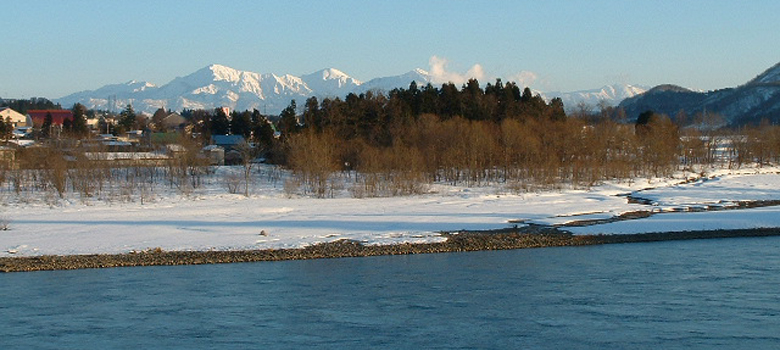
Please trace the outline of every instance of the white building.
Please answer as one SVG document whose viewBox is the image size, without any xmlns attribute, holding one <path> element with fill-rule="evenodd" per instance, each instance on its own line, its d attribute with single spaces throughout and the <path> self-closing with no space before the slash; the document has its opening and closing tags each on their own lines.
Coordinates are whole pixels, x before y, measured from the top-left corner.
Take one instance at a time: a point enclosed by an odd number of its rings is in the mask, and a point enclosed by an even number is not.
<svg viewBox="0 0 780 350">
<path fill-rule="evenodd" d="M 14 128 L 19 127 L 32 126 L 32 121 L 26 116 L 19 113 L 8 107 L 0 107 L 0 116 L 4 122 L 10 120 Z"/>
</svg>

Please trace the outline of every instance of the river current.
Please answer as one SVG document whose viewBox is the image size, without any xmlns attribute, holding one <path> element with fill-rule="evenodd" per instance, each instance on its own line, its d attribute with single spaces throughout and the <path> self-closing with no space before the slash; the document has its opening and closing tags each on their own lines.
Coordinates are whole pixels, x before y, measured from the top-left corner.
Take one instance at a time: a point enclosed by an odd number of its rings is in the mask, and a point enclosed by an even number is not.
<svg viewBox="0 0 780 350">
<path fill-rule="evenodd" d="M 765 237 L 662 242 L 481 252 L 212 265 L 123 268 L 0 274 L 0 349 L 215 349 L 381 348 L 396 349 L 647 349 L 780 348 L 780 237 Z"/>
</svg>

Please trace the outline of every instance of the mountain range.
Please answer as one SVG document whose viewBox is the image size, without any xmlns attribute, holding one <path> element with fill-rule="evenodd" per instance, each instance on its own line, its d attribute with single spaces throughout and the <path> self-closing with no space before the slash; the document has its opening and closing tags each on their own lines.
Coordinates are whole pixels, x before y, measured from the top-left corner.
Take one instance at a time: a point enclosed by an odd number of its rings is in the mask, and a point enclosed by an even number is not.
<svg viewBox="0 0 780 350">
<path fill-rule="evenodd" d="M 698 114 L 712 116 L 717 115 L 718 126 L 726 125 L 733 126 L 738 126 L 760 122 L 764 118 L 773 123 L 780 122 L 780 62 L 741 86 L 704 92 L 696 91 L 674 85 L 659 85 L 642 94 L 627 98 L 619 104 L 625 111 L 630 120 L 636 119 L 639 114 L 649 110 L 674 117 L 682 111 L 688 116 L 689 120 L 695 120 L 694 116 Z"/>
<path fill-rule="evenodd" d="M 344 97 L 350 93 L 362 93 L 370 90 L 389 91 L 395 88 L 407 88 L 413 80 L 420 86 L 430 83 L 441 84 L 428 71 L 416 69 L 401 75 L 377 78 L 362 82 L 335 68 L 328 68 L 303 76 L 267 74 L 244 71 L 217 64 L 212 64 L 186 76 L 176 78 L 161 87 L 147 82 L 130 81 L 126 83 L 106 85 L 98 89 L 78 92 L 53 101 L 67 107 L 79 102 L 90 109 L 119 111 L 129 104 L 137 111 L 150 114 L 161 107 L 172 110 L 193 109 L 211 109 L 223 106 L 236 110 L 258 110 L 265 114 L 278 114 L 294 99 L 300 107 L 307 98 L 314 96 L 320 99 L 327 97 Z M 594 106 L 602 100 L 613 106 L 624 99 L 645 92 L 644 88 L 619 83 L 596 89 L 565 93 L 557 92 L 547 93 L 537 92 L 547 99 L 561 97 L 566 108 L 570 110 L 583 102 Z"/>
</svg>

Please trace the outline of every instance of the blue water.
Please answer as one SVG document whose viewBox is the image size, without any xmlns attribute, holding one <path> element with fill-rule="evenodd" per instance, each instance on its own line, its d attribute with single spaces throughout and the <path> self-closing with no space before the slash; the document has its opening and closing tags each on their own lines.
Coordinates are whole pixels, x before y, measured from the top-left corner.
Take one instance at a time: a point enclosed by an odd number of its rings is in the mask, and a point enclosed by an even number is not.
<svg viewBox="0 0 780 350">
<path fill-rule="evenodd" d="M 720 348 L 761 349 L 780 348 L 780 237 L 646 243 L 583 247 L 404 256 L 193 266 L 154 267 L 2 274 L 0 278 L 0 349 L 131 349 L 296 348 L 309 347 L 348 349 L 382 348 L 605 349 L 705 349 Z"/>
</svg>

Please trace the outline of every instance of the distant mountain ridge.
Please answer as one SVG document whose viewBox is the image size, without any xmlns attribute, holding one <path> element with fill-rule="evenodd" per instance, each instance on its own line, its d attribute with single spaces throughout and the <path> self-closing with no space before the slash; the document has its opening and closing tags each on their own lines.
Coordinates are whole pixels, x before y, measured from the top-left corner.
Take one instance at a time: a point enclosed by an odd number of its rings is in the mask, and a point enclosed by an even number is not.
<svg viewBox="0 0 780 350">
<path fill-rule="evenodd" d="M 429 72 L 418 68 L 401 75 L 377 78 L 362 82 L 335 68 L 328 68 L 302 76 L 266 74 L 238 70 L 219 64 L 212 64 L 186 76 L 176 78 L 161 87 L 147 82 L 130 81 L 122 84 L 110 84 L 95 90 L 82 91 L 54 100 L 65 107 L 80 103 L 91 109 L 120 111 L 130 103 L 138 111 L 150 114 L 161 107 L 174 110 L 191 109 L 212 109 L 223 105 L 235 110 L 250 110 L 255 109 L 267 114 L 279 114 L 294 98 L 300 107 L 307 98 L 314 96 L 320 99 L 327 97 L 344 97 L 350 93 L 362 93 L 370 90 L 389 91 L 395 88 L 407 88 L 413 80 L 421 87 L 429 83 L 439 84 Z M 601 99 L 613 106 L 625 98 L 644 92 L 643 88 L 623 84 L 606 86 L 598 89 L 566 93 L 540 93 L 548 100 L 554 97 L 561 97 L 566 108 L 570 110 L 582 102 L 595 106 Z"/>
<path fill-rule="evenodd" d="M 362 92 L 372 89 L 388 89 L 407 86 L 411 82 L 410 77 L 419 83 L 426 84 L 432 81 L 431 75 L 421 69 L 395 77 L 380 78 L 364 83 L 335 68 L 328 68 L 299 77 L 288 74 L 280 75 L 268 73 L 264 74 L 234 69 L 220 64 L 212 64 L 186 76 L 176 78 L 164 85 L 160 86 L 145 82 L 130 81 L 126 83 L 106 85 L 98 89 L 79 92 L 54 100 L 64 106 L 80 103 L 91 109 L 120 110 L 131 103 L 136 111 L 151 113 L 161 107 L 174 110 L 191 109 L 212 109 L 223 105 L 235 110 L 248 110 L 257 109 L 264 113 L 277 114 L 294 99 L 301 106 L 308 97 L 343 97 L 352 92 Z"/>
<path fill-rule="evenodd" d="M 705 92 L 698 92 L 674 85 L 659 85 L 649 90 L 643 94 L 625 99 L 619 106 L 625 110 L 628 117 L 632 120 L 645 111 L 651 110 L 657 113 L 663 113 L 673 117 L 682 111 L 690 118 L 698 113 L 707 114 L 717 114 L 721 116 L 724 124 L 734 126 L 756 123 L 765 118 L 773 123 L 780 122 L 780 62 L 741 86 Z"/>
<path fill-rule="evenodd" d="M 579 104 L 583 103 L 588 106 L 597 107 L 602 101 L 607 103 L 610 107 L 618 104 L 623 100 L 646 92 L 647 88 L 628 84 L 615 84 L 604 86 L 598 89 L 576 91 L 572 92 L 539 92 L 547 100 L 559 96 L 562 100 L 567 111 L 572 111 L 576 109 Z"/>
</svg>

